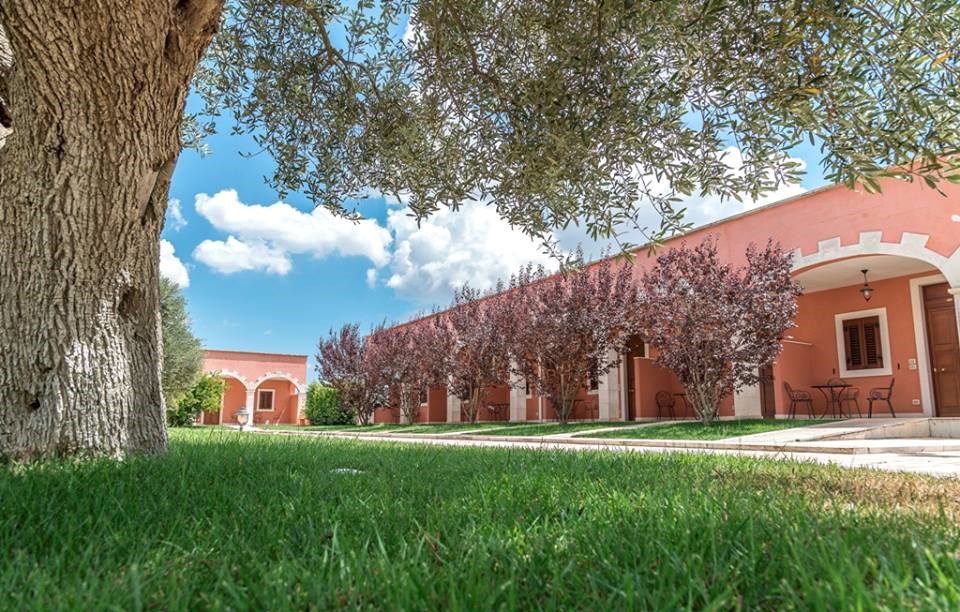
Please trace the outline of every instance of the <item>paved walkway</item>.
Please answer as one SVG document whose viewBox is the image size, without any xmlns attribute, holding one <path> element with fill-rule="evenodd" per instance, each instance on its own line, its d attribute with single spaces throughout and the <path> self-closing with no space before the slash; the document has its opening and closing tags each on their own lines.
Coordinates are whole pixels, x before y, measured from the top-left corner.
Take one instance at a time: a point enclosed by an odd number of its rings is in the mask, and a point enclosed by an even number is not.
<svg viewBox="0 0 960 612">
<path fill-rule="evenodd" d="M 607 439 L 602 442 L 585 439 L 530 438 L 508 439 L 485 439 L 413 434 L 405 436 L 368 434 L 350 435 L 316 432 L 266 431 L 257 432 L 273 435 L 292 435 L 349 438 L 358 440 L 463 447 L 518 448 L 543 450 L 592 451 L 654 453 L 684 452 L 744 456 L 771 459 L 787 459 L 837 465 L 848 468 L 870 468 L 890 471 L 909 472 L 945 477 L 960 477 L 960 443 L 954 448 L 946 448 L 955 440 L 937 440 L 925 439 L 922 443 L 907 439 L 890 440 L 816 441 L 793 442 L 794 448 L 789 442 L 779 441 L 780 450 L 764 444 L 763 450 L 730 443 L 732 439 L 692 444 L 687 441 L 665 440 L 623 440 Z M 864 445 L 872 444 L 866 452 L 850 452 L 851 444 Z"/>
</svg>

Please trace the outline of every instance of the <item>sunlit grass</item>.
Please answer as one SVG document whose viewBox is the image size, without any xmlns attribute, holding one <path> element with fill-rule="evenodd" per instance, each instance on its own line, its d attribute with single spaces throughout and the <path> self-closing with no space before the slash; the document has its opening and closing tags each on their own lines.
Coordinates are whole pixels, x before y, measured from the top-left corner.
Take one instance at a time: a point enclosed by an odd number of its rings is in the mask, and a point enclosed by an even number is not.
<svg viewBox="0 0 960 612">
<path fill-rule="evenodd" d="M 623 431 L 611 431 L 594 434 L 581 434 L 576 437 L 616 438 L 655 439 L 717 440 L 825 423 L 830 421 L 818 420 L 758 420 L 716 421 L 707 427 L 696 421 L 650 425 Z"/>
<path fill-rule="evenodd" d="M 736 457 L 436 447 L 323 438 L 257 435 L 221 430 L 172 431 L 170 453 L 164 457 L 0 468 L 0 607 L 8 609 L 322 609 L 338 607 L 388 609 L 497 608 L 592 609 L 956 609 L 960 604 L 960 535 L 960 482 Z"/>
</svg>

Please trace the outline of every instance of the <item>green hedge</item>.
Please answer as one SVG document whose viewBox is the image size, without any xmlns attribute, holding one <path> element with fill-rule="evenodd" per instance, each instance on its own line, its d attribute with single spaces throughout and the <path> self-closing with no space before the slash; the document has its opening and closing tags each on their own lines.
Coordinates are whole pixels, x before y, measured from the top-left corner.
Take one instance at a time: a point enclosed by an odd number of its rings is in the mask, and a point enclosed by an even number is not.
<svg viewBox="0 0 960 612">
<path fill-rule="evenodd" d="M 306 416 L 312 425 L 323 425 L 352 424 L 356 420 L 352 410 L 341 405 L 338 392 L 333 388 L 325 386 L 317 382 L 313 382 L 308 387 L 306 405 Z"/>
</svg>

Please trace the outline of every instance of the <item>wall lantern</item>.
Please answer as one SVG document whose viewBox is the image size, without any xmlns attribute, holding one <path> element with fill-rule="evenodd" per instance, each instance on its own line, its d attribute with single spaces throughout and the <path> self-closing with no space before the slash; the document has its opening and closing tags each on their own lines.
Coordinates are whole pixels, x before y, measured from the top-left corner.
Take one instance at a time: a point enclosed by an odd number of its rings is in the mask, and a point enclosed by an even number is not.
<svg viewBox="0 0 960 612">
<path fill-rule="evenodd" d="M 868 269 L 864 269 L 860 271 L 862 272 L 864 279 L 864 284 L 859 290 L 865 301 L 869 302 L 875 290 L 869 285 L 867 278 Z"/>
</svg>

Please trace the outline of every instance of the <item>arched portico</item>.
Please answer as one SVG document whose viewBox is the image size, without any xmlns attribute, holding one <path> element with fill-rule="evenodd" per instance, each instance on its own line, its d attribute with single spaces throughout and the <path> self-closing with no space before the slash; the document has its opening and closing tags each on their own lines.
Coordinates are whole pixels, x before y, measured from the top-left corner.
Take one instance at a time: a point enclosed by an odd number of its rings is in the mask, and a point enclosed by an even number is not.
<svg viewBox="0 0 960 612">
<path fill-rule="evenodd" d="M 928 236 L 903 232 L 899 242 L 883 242 L 881 232 L 861 232 L 859 243 L 840 245 L 839 239 L 821 241 L 817 251 L 805 256 L 794 254 L 795 277 L 805 289 L 798 302 L 797 327 L 786 334 L 783 353 L 774 368 L 774 388 L 769 390 L 776 399 L 777 413 L 784 414 L 790 405 L 782 383 L 812 391 L 819 403 L 817 413 L 824 411 L 828 400 L 810 387 L 840 377 L 858 389 L 860 408 L 866 413 L 868 389 L 886 386 L 895 379 L 894 403 L 898 416 L 953 416 L 960 407 L 960 372 L 954 374 L 960 365 L 960 305 L 955 297 L 960 291 L 960 251 L 948 257 L 926 247 Z M 875 292 L 868 303 L 860 293 L 863 269 L 868 270 L 868 279 Z M 950 369 L 932 362 L 945 360 L 956 364 Z M 929 329 L 932 320 L 937 330 Z"/>
</svg>

